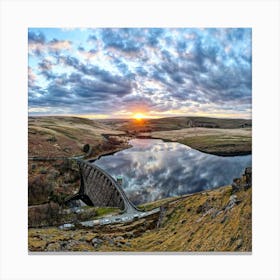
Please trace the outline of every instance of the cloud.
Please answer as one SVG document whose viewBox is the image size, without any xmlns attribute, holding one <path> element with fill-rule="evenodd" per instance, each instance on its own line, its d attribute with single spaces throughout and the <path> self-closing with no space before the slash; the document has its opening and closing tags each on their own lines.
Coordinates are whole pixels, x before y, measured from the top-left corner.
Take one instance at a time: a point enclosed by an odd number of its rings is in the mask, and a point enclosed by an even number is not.
<svg viewBox="0 0 280 280">
<path fill-rule="evenodd" d="M 31 31 L 29 31 L 28 34 L 28 43 L 30 44 L 37 43 L 44 44 L 46 40 L 44 34 L 41 32 L 36 33 Z"/>
<path fill-rule="evenodd" d="M 62 50 L 67 50 L 71 49 L 71 41 L 67 40 L 63 40 L 53 39 L 49 41 L 47 41 L 45 35 L 41 32 L 36 32 L 38 33 L 29 30 L 28 35 L 28 45 L 29 53 L 30 55 L 41 56 L 45 53 L 50 52 L 58 52 Z"/>
<path fill-rule="evenodd" d="M 46 59 L 44 59 L 39 63 L 38 64 L 39 68 L 43 70 L 51 70 L 53 65 L 52 62 Z"/>
<path fill-rule="evenodd" d="M 28 82 L 29 86 L 30 86 L 34 85 L 36 80 L 36 76 L 33 71 L 31 67 L 28 67 Z"/>
<path fill-rule="evenodd" d="M 71 42 L 67 40 L 64 40 L 60 41 L 56 39 L 54 39 L 48 43 L 47 46 L 48 47 L 50 51 L 56 51 L 60 50 L 67 49 L 67 50 L 71 48 Z"/>
<path fill-rule="evenodd" d="M 29 68 L 29 105 L 37 108 L 47 106 L 53 108 L 64 107 L 67 112 L 80 113 L 109 113 L 121 111 L 126 114 L 139 109 L 161 113 L 166 111 L 178 114 L 195 113 L 211 114 L 212 111 L 231 115 L 235 113 L 250 116 L 251 112 L 252 76 L 252 46 L 251 29 L 241 28 L 210 28 L 202 29 L 188 28 L 184 29 L 160 28 L 122 28 L 116 29 L 104 28 L 102 29 L 86 29 L 82 31 L 75 29 L 61 32 L 61 30 L 30 29 L 28 34 L 29 44 L 29 52 L 32 58 Z"/>
<path fill-rule="evenodd" d="M 85 49 L 84 48 L 80 48 L 78 49 L 81 56 L 82 55 L 86 60 L 90 60 L 97 56 L 98 51 L 94 49 L 90 49 L 89 51 L 85 51 Z"/>
<path fill-rule="evenodd" d="M 105 48 L 113 48 L 126 52 L 135 52 L 139 51 L 142 45 L 141 41 L 138 39 L 136 30 L 131 29 L 127 28 L 117 29 L 111 29 L 107 28 L 109 29 L 104 29 L 103 28 L 101 37 L 104 44 Z"/>
</svg>

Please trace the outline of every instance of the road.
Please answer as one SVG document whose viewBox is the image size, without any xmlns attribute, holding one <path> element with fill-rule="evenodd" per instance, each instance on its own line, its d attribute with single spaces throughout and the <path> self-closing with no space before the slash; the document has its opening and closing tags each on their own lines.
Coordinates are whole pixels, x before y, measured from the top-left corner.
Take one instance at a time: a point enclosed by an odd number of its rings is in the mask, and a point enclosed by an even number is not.
<svg viewBox="0 0 280 280">
<path fill-rule="evenodd" d="M 75 225 L 70 223 L 59 226 L 59 229 L 69 229 L 82 226 L 83 227 L 93 227 L 99 225 L 105 225 L 119 223 L 127 223 L 132 221 L 136 219 L 144 218 L 156 213 L 160 212 L 160 208 L 159 207 L 152 210 L 144 212 L 135 211 L 128 212 L 118 215 L 113 216 L 109 216 L 99 219 L 92 220 L 80 222 Z"/>
</svg>

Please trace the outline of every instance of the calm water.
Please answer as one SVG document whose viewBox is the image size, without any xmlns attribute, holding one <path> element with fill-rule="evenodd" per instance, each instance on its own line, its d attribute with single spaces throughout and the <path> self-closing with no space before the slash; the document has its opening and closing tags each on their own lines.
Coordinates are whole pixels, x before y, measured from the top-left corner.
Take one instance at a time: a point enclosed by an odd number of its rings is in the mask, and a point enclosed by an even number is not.
<svg viewBox="0 0 280 280">
<path fill-rule="evenodd" d="M 243 173 L 245 167 L 251 166 L 251 156 L 222 157 L 203 153 L 181 144 L 172 142 L 163 142 L 162 140 L 148 139 L 135 139 L 130 142 L 133 146 L 132 148 L 118 152 L 112 155 L 102 157 L 94 163 L 106 170 L 115 178 L 120 174 L 123 178 L 123 187 L 129 198 L 136 204 L 152 201 L 167 197 L 176 196 L 208 189 L 219 186 L 230 184 L 233 178 L 238 177 Z"/>
</svg>

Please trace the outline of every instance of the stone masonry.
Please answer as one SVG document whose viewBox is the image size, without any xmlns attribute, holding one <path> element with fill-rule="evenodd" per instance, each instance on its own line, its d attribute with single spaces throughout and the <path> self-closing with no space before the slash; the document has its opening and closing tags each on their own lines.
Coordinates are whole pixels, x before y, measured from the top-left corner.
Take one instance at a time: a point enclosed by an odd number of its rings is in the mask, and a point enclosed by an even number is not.
<svg viewBox="0 0 280 280">
<path fill-rule="evenodd" d="M 133 213 L 134 212 L 138 212 L 138 210 L 127 197 L 121 186 L 120 187 L 114 178 L 113 178 L 105 171 L 92 163 L 82 160 L 78 160 L 78 165 L 79 165 L 81 181 L 80 188 L 79 192 L 70 198 L 65 202 L 76 199 L 81 199 L 85 203 L 90 206 L 103 207 L 115 207 L 119 208 L 125 212 Z"/>
</svg>

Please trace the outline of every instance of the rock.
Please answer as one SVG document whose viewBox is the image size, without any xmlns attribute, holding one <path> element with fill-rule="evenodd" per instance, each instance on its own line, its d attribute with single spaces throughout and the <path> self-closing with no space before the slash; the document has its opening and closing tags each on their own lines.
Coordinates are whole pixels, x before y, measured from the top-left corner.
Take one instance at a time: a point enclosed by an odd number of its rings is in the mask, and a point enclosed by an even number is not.
<svg viewBox="0 0 280 280">
<path fill-rule="evenodd" d="M 124 235 L 125 238 L 131 238 L 135 237 L 133 232 L 131 230 L 130 232 L 126 232 Z"/>
<path fill-rule="evenodd" d="M 120 236 L 118 236 L 114 238 L 114 241 L 120 241 L 124 240 L 124 237 Z"/>
<path fill-rule="evenodd" d="M 73 212 L 76 214 L 83 213 L 84 211 L 84 209 L 80 208 L 75 208 L 75 210 Z"/>
<path fill-rule="evenodd" d="M 232 189 L 232 193 L 234 193 L 240 191 L 240 187 L 241 189 L 240 184 L 240 179 L 239 178 L 235 178 L 234 180 L 233 178 Z"/>
<path fill-rule="evenodd" d="M 202 212 L 207 212 L 211 207 L 211 203 L 210 205 L 211 200 L 209 197 L 203 204 L 199 205 L 197 209 L 196 208 L 196 213 L 198 214 Z"/>
<path fill-rule="evenodd" d="M 102 239 L 98 238 L 93 238 L 91 242 L 92 244 L 95 248 L 101 245 L 104 241 Z"/>
<path fill-rule="evenodd" d="M 198 214 L 202 212 L 203 208 L 202 204 L 201 206 L 200 204 L 196 210 L 197 215 Z"/>
<path fill-rule="evenodd" d="M 236 205 L 238 205 L 241 201 L 242 200 L 238 200 L 236 195 L 231 195 L 229 199 L 229 201 L 225 208 L 225 211 L 227 211 L 231 209 Z"/>
<path fill-rule="evenodd" d="M 110 239 L 108 242 L 110 246 L 115 246 L 115 243 L 113 239 Z"/>
<path fill-rule="evenodd" d="M 218 216 L 224 212 L 221 210 L 219 211 L 217 211 L 213 213 L 211 217 L 214 218 Z"/>
<path fill-rule="evenodd" d="M 112 237 L 108 236 L 105 236 L 103 239 L 108 242 L 108 243 L 110 246 L 114 246 L 115 244 L 115 243 Z"/>
<path fill-rule="evenodd" d="M 61 249 L 61 247 L 59 243 L 49 243 L 46 249 L 48 251 L 60 251 Z"/>
<path fill-rule="evenodd" d="M 230 201 L 227 206 L 226 205 L 225 211 L 229 211 L 231 209 L 235 206 L 235 203 L 232 201 Z"/>
<path fill-rule="evenodd" d="M 66 244 L 64 241 L 63 246 L 61 243 L 62 248 L 62 252 L 63 250 L 66 251 L 84 251 L 86 247 L 86 250 L 90 249 L 89 248 L 89 244 L 87 242 L 83 242 L 76 240 L 69 240 L 69 242 L 68 240 Z"/>
<path fill-rule="evenodd" d="M 243 241 L 241 238 L 236 241 L 236 245 L 235 250 L 237 250 L 241 248 L 243 243 Z"/>
<path fill-rule="evenodd" d="M 221 220 L 220 223 L 224 223 L 228 218 L 228 216 L 224 216 Z"/>
<path fill-rule="evenodd" d="M 252 168 L 251 167 L 247 167 L 246 169 L 245 167 L 245 175 L 249 175 L 252 174 Z"/>
<path fill-rule="evenodd" d="M 30 244 L 28 244 L 29 246 L 29 250 L 32 251 L 44 251 L 46 247 L 47 243 L 46 241 L 38 238 L 34 239 L 30 239 L 28 243 Z"/>
<path fill-rule="evenodd" d="M 71 209 L 72 212 L 74 208 L 76 208 L 81 207 L 86 205 L 80 200 L 69 200 L 71 201 L 67 201 L 65 204 Z"/>
<path fill-rule="evenodd" d="M 184 220 L 181 220 L 181 224 L 185 224 L 187 220 L 186 219 L 182 219 Z"/>
<path fill-rule="evenodd" d="M 214 208 L 210 208 L 210 209 L 206 211 L 203 215 L 204 216 L 211 214 L 217 210 Z"/>
<path fill-rule="evenodd" d="M 232 187 L 232 193 L 233 193 L 237 192 L 241 190 L 245 190 L 245 191 L 251 187 L 252 185 L 252 169 L 251 167 L 247 167 L 245 170 L 244 174 L 240 177 L 242 178 L 236 178 L 233 180 Z"/>
<path fill-rule="evenodd" d="M 60 241 L 61 249 L 61 250 L 65 250 L 67 247 L 67 241 L 62 241 L 61 243 Z"/>
</svg>

